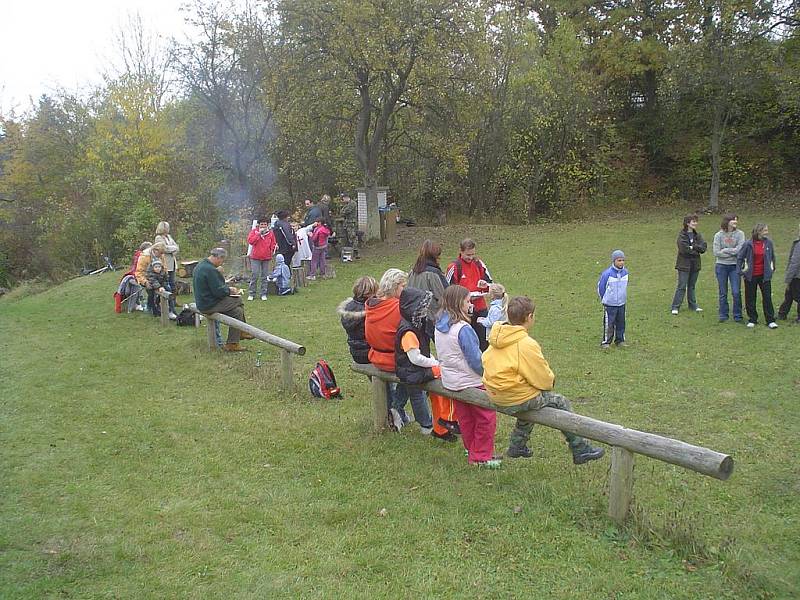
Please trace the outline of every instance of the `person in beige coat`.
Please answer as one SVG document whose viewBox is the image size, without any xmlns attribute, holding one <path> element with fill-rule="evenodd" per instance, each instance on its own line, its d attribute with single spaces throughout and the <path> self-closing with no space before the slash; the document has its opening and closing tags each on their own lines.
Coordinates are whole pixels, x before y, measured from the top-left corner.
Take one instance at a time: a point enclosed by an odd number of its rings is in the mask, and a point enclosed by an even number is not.
<svg viewBox="0 0 800 600">
<path fill-rule="evenodd" d="M 175 276 L 177 265 L 177 254 L 179 251 L 179 247 L 176 241 L 170 236 L 170 226 L 168 222 L 163 221 L 158 223 L 154 240 L 155 243 L 163 242 L 164 246 L 164 254 L 162 260 L 165 266 L 167 272 L 170 291 L 174 294 L 175 288 Z M 173 320 L 178 317 L 172 311 L 169 316 Z"/>
</svg>

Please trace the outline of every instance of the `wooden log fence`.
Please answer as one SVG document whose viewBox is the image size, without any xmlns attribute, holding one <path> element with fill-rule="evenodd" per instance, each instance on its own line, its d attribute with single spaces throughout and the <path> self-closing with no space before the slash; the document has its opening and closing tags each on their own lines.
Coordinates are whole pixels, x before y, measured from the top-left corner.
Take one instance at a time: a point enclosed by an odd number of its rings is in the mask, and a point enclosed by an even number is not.
<svg viewBox="0 0 800 600">
<path fill-rule="evenodd" d="M 608 514 L 611 519 L 620 524 L 628 517 L 634 482 L 633 473 L 635 455 L 640 454 L 724 481 L 730 477 L 734 468 L 734 461 L 731 456 L 678 440 L 637 430 L 552 408 L 524 412 L 514 417 L 585 437 L 612 446 L 611 460 L 609 504 Z M 382 371 L 371 365 L 352 363 L 351 368 L 354 372 L 371 377 L 372 402 L 374 414 L 374 430 L 379 432 L 387 429 L 388 396 L 385 383 L 399 383 L 398 378 L 392 373 Z M 474 388 L 461 391 L 447 390 L 438 379 L 420 386 L 425 390 L 444 396 L 504 413 L 503 407 L 493 404 L 485 391 Z"/>
<path fill-rule="evenodd" d="M 284 391 L 289 392 L 294 392 L 293 361 L 293 354 L 304 355 L 306 351 L 305 347 L 296 343 L 271 334 L 242 321 L 220 313 L 201 313 L 193 303 L 188 305 L 195 315 L 195 327 L 199 326 L 201 314 L 207 319 L 221 323 L 247 333 L 255 339 L 279 348 L 281 352 L 281 384 Z M 208 342 L 211 349 L 217 349 L 216 329 L 209 323 L 208 329 Z"/>
<path fill-rule="evenodd" d="M 154 290 L 155 295 L 159 296 L 160 310 L 160 322 L 162 326 L 167 326 L 169 323 L 169 300 L 172 296 L 171 292 Z"/>
</svg>

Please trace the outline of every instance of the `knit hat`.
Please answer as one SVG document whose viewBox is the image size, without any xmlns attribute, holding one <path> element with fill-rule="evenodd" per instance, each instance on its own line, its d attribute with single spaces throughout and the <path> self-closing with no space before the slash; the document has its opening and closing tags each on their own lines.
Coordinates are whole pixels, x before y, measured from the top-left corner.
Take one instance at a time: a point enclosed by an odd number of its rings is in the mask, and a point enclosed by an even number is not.
<svg viewBox="0 0 800 600">
<path fill-rule="evenodd" d="M 156 259 L 151 261 L 151 269 L 152 267 L 155 271 L 155 267 L 158 266 L 163 267 L 163 263 L 160 260 Z"/>
<path fill-rule="evenodd" d="M 612 252 L 611 257 L 612 262 L 619 258 L 625 259 L 625 255 L 623 251 L 618 249 Z"/>
</svg>

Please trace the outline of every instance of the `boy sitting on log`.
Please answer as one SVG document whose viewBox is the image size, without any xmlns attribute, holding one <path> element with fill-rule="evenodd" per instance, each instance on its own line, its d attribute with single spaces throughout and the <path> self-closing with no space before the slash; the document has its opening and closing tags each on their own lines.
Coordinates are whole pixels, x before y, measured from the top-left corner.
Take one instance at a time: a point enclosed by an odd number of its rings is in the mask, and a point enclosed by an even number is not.
<svg viewBox="0 0 800 600">
<path fill-rule="evenodd" d="M 527 334 L 534 322 L 535 305 L 529 297 L 513 297 L 507 306 L 508 322 L 498 322 L 493 325 L 488 338 L 489 347 L 482 356 L 484 371 L 482 380 L 491 399 L 496 405 L 504 407 L 508 413 L 518 414 L 547 407 L 573 412 L 569 401 L 563 395 L 553 392 L 555 377 L 542 353 L 540 345 Z M 518 418 L 510 437 L 510 444 L 506 454 L 510 458 L 529 458 L 533 455 L 527 445 L 533 426 L 532 422 Z M 563 432 L 572 453 L 574 464 L 581 464 L 601 458 L 605 452 L 602 448 L 593 447 L 581 437 L 568 432 Z"/>
</svg>

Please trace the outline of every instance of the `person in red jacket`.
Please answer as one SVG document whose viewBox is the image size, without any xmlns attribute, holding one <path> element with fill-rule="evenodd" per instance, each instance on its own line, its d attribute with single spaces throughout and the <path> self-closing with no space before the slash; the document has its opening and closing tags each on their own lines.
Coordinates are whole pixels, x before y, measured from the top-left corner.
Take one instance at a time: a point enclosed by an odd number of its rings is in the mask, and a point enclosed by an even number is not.
<svg viewBox="0 0 800 600">
<path fill-rule="evenodd" d="M 271 228 L 269 219 L 265 218 L 259 219 L 258 225 L 251 230 L 246 241 L 252 246 L 250 257 L 251 271 L 248 300 L 252 302 L 256 293 L 256 287 L 259 276 L 261 279 L 261 300 L 267 300 L 268 288 L 268 277 L 271 273 L 270 262 L 275 251 L 276 245 L 275 235 Z"/>
<path fill-rule="evenodd" d="M 471 325 L 478 336 L 481 351 L 485 351 L 488 347 L 487 337 L 485 329 L 478 321 L 478 317 L 485 317 L 489 314 L 484 295 L 488 292 L 488 285 L 493 282 L 491 276 L 485 264 L 476 256 L 476 243 L 471 239 L 465 239 L 461 242 L 459 257 L 448 266 L 445 277 L 449 285 L 460 285 L 466 288 L 470 293 L 470 300 L 472 309 L 471 318 Z"/>
</svg>

